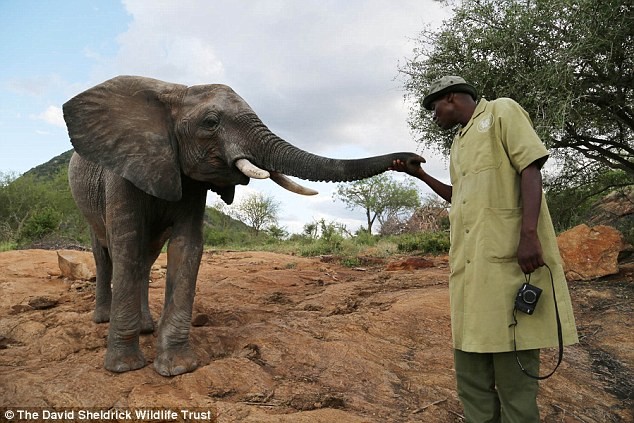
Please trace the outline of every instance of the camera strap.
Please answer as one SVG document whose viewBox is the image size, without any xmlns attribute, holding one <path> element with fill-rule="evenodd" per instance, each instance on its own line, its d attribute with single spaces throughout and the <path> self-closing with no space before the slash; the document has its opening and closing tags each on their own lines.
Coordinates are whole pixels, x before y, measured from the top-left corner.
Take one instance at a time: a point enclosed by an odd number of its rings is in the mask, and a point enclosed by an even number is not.
<svg viewBox="0 0 634 423">
<path fill-rule="evenodd" d="M 542 380 L 546 379 L 553 375 L 561 363 L 563 358 L 563 340 L 562 327 L 556 298 L 554 280 L 552 272 L 549 266 L 545 265 L 549 272 L 552 288 L 556 318 L 558 339 L 559 345 L 559 350 L 558 361 L 555 367 L 548 375 L 542 376 L 530 374 L 524 367 L 521 362 L 517 353 L 516 334 L 516 329 L 518 322 L 516 316 L 518 310 L 514 307 L 513 316 L 514 322 L 509 326 L 513 326 L 513 346 L 517 362 L 522 372 L 533 379 Z M 530 274 L 525 275 L 527 282 L 530 281 Z"/>
</svg>

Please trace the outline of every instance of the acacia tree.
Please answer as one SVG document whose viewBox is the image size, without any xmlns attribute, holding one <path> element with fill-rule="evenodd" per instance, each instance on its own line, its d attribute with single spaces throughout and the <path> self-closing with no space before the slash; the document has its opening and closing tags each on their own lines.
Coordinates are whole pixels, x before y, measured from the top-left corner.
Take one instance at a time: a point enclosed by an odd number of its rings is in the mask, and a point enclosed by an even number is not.
<svg viewBox="0 0 634 423">
<path fill-rule="evenodd" d="M 253 193 L 244 198 L 241 202 L 232 207 L 233 212 L 238 219 L 244 222 L 249 226 L 254 229 L 256 236 L 269 225 L 277 225 L 280 203 L 276 201 L 272 196 L 267 196 L 261 193 Z"/>
<path fill-rule="evenodd" d="M 372 227 L 376 220 L 382 225 L 387 219 L 416 209 L 420 204 L 419 194 L 412 179 L 408 179 L 404 182 L 398 182 L 387 174 L 383 173 L 370 178 L 338 185 L 333 197 L 345 203 L 347 208 L 351 210 L 362 208 L 365 212 L 368 232 L 372 234 Z"/>
<path fill-rule="evenodd" d="M 609 169 L 618 171 L 622 176 L 617 184 L 633 183 L 634 174 L 634 2 L 618 0 L 463 0 L 454 9 L 454 15 L 437 30 L 425 29 L 419 36 L 414 54 L 399 70 L 407 76 L 405 87 L 409 97 L 417 103 L 410 115 L 410 125 L 421 141 L 447 155 L 453 134 L 440 132 L 422 107 L 422 101 L 432 80 L 447 74 L 458 74 L 473 83 L 485 98 L 511 97 L 519 102 L 533 118 L 537 132 L 560 164 L 560 183 L 569 186 L 586 184 L 589 175 L 602 175 Z"/>
</svg>

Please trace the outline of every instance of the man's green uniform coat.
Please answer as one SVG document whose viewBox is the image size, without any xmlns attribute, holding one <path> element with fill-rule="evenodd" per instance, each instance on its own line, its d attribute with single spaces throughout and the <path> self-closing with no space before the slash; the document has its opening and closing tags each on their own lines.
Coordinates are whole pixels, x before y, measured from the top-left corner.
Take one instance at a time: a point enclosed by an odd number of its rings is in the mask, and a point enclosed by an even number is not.
<svg viewBox="0 0 634 423">
<path fill-rule="evenodd" d="M 454 348 L 467 352 L 505 352 L 513 350 L 513 311 L 515 297 L 525 278 L 517 260 L 517 254 L 522 216 L 520 187 L 520 174 L 527 166 L 536 161 L 542 166 L 548 157 L 548 152 L 533 128 L 527 113 L 514 100 L 502 98 L 493 101 L 481 100 L 469 122 L 456 135 L 451 148 L 450 175 L 453 188 L 450 214 L 451 234 L 450 262 L 451 266 L 450 289 L 452 328 Z M 533 315 L 517 312 L 517 350 L 557 347 L 558 343 L 555 314 L 550 276 L 547 268 L 543 267 L 531 274 L 530 282 L 544 290 Z M 538 234 L 545 262 L 552 270 L 565 345 L 578 342 L 570 297 L 547 204 L 543 196 L 538 225 Z"/>
</svg>

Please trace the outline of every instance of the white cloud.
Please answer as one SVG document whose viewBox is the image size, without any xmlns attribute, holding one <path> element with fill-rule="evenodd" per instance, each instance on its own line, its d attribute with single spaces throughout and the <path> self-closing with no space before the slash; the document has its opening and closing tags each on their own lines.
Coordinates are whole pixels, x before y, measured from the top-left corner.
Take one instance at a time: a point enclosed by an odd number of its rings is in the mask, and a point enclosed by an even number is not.
<svg viewBox="0 0 634 423">
<path fill-rule="evenodd" d="M 407 122 L 408 110 L 397 68 L 399 61 L 411 56 L 414 45 L 412 41 L 427 24 L 437 25 L 451 13 L 438 2 L 430 0 L 301 0 L 218 0 L 208 1 L 186 0 L 122 0 L 132 18 L 127 31 L 117 37 L 120 48 L 115 58 L 100 61 L 98 73 L 108 78 L 117 74 L 136 74 L 189 85 L 208 83 L 226 83 L 249 103 L 271 130 L 299 147 L 317 154 L 346 158 L 383 154 L 395 151 L 420 151 L 412 139 Z M 320 185 L 319 201 L 287 193 L 270 182 L 266 186 L 253 181 L 250 187 L 236 187 L 236 202 L 252 189 L 262 190 L 281 201 L 284 211 L 281 223 L 291 225 L 293 231 L 301 231 L 300 223 L 323 217 L 327 220 L 348 219 L 355 214 L 363 220 L 363 212 L 350 212 L 330 198 L 336 184 L 324 189 Z M 436 159 L 427 156 L 433 174 L 443 180 L 447 167 Z"/>
<path fill-rule="evenodd" d="M 35 117 L 35 118 L 43 121 L 47 123 L 59 127 L 64 128 L 66 127 L 65 122 L 63 116 L 63 112 L 61 108 L 56 106 L 50 105 L 45 111 Z"/>
<path fill-rule="evenodd" d="M 26 95 L 34 97 L 41 97 L 60 88 L 64 87 L 65 83 L 59 75 L 53 74 L 47 74 L 49 75 L 33 76 L 28 77 L 20 75 L 8 79 L 6 83 L 7 88 L 13 93 L 21 95 Z"/>
<path fill-rule="evenodd" d="M 117 60 L 122 73 L 139 75 L 152 77 L 170 82 L 181 83 L 189 85 L 209 83 L 223 79 L 224 71 L 223 64 L 216 56 L 212 46 L 195 37 L 184 35 L 174 35 L 170 36 L 157 34 L 151 37 L 141 36 L 136 28 L 120 37 L 121 47 Z"/>
</svg>

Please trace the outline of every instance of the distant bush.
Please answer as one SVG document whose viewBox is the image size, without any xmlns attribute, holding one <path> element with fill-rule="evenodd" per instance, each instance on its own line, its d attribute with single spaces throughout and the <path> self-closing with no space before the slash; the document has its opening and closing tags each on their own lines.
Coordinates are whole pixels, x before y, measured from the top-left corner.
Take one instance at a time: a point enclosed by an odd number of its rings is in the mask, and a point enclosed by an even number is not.
<svg viewBox="0 0 634 423">
<path fill-rule="evenodd" d="M 17 247 L 17 243 L 13 242 L 0 242 L 0 252 L 15 250 Z"/>
<path fill-rule="evenodd" d="M 211 246 L 217 246 L 226 245 L 230 240 L 230 234 L 226 231 L 217 231 L 212 229 L 208 227 L 204 227 L 203 234 L 204 245 Z"/>
<path fill-rule="evenodd" d="M 397 238 L 398 251 L 403 252 L 409 252 L 418 251 L 430 254 L 440 254 L 447 253 L 450 247 L 449 232 L 439 231 L 441 232 L 422 232 L 402 235 Z"/>
<path fill-rule="evenodd" d="M 356 243 L 361 245 L 372 246 L 377 245 L 377 244 L 381 238 L 380 236 L 374 235 L 369 232 L 365 229 L 361 227 L 355 234 L 354 238 Z"/>
<path fill-rule="evenodd" d="M 56 231 L 59 227 L 61 220 L 61 213 L 49 206 L 33 212 L 24 222 L 18 234 L 18 243 L 21 244 L 39 240 L 48 235 Z"/>
<path fill-rule="evenodd" d="M 14 245 L 19 248 L 27 248 L 45 238 L 56 238 L 70 240 L 74 243 L 90 245 L 88 226 L 74 203 L 69 188 L 66 167 L 62 167 L 55 173 L 39 176 L 34 173 L 29 173 L 19 176 L 12 174 L 0 174 L 0 231 L 0 243 L 7 245 Z"/>
</svg>

